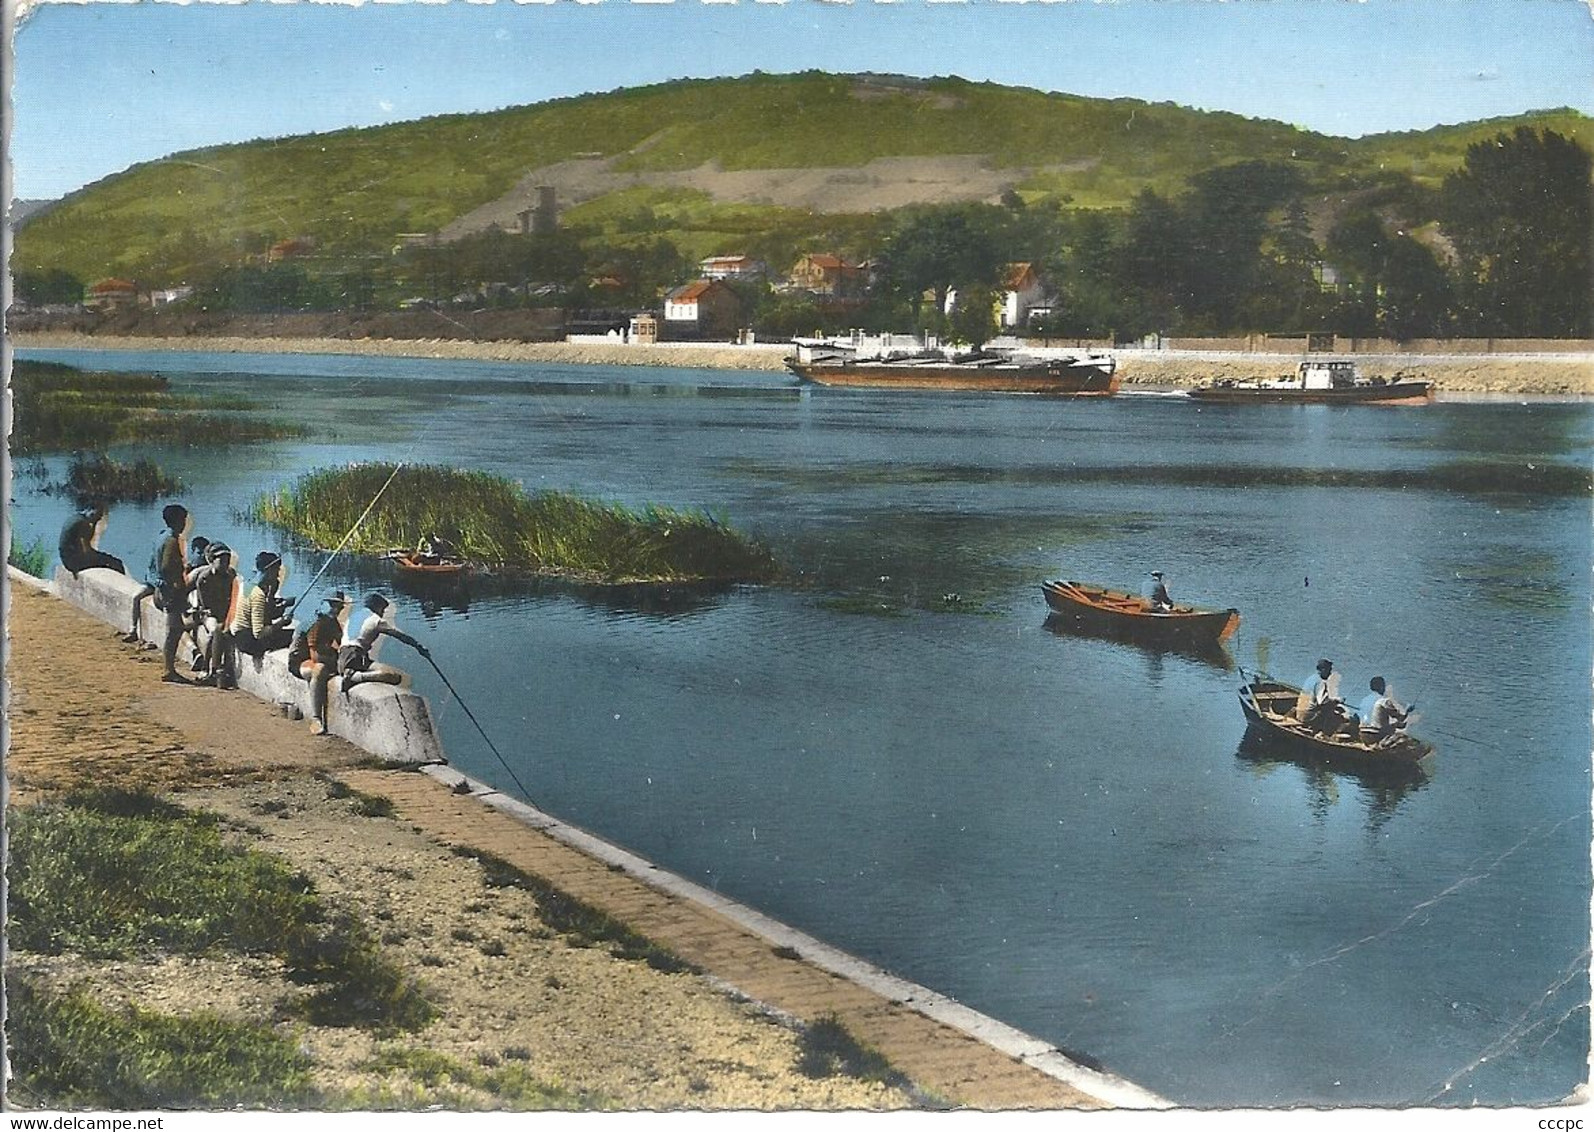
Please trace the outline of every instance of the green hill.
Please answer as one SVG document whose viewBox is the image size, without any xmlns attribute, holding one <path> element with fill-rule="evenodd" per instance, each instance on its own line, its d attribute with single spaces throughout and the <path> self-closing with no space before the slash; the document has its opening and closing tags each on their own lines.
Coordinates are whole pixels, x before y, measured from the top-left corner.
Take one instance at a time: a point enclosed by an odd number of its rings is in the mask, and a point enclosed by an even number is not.
<svg viewBox="0 0 1594 1132">
<path fill-rule="evenodd" d="M 1433 185 L 1458 164 L 1467 144 L 1521 122 L 1553 128 L 1594 146 L 1594 120 L 1570 110 L 1347 141 L 1274 122 L 1127 99 L 1102 100 L 966 81 L 807 73 L 674 82 L 503 110 L 195 150 L 134 167 L 82 189 L 27 223 L 16 235 L 13 271 L 65 270 L 85 280 L 127 275 L 147 286 L 172 285 L 208 267 L 256 256 L 284 237 L 313 236 L 322 262 L 345 266 L 388 257 L 400 232 L 435 232 L 509 196 L 528 174 L 564 163 L 601 163 L 608 179 L 587 199 L 560 197 L 565 218 L 613 234 L 644 214 L 690 256 L 726 249 L 723 242 L 777 227 L 797 234 L 812 211 L 768 196 L 743 200 L 720 190 L 748 170 L 866 169 L 870 193 L 830 190 L 825 233 L 864 223 L 844 216 L 914 199 L 912 184 L 892 184 L 892 160 L 977 157 L 983 176 L 966 178 L 969 199 L 991 195 L 994 182 L 1029 200 L 1065 199 L 1075 207 L 1118 208 L 1144 187 L 1175 193 L 1190 176 L 1215 166 L 1256 159 L 1294 162 L 1314 185 L 1337 192 L 1376 183 L 1391 170 Z"/>
</svg>

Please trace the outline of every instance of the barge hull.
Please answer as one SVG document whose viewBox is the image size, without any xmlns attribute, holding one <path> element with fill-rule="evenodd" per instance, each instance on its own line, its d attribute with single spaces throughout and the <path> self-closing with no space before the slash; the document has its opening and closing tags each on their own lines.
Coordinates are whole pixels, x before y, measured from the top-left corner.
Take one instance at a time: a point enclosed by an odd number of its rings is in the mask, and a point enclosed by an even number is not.
<svg viewBox="0 0 1594 1132">
<path fill-rule="evenodd" d="M 958 366 L 880 367 L 790 363 L 790 369 L 800 378 L 818 385 L 850 388 L 938 390 L 1044 394 L 1066 396 L 1110 396 L 1118 390 L 1118 377 L 1093 368 L 1074 371 L 1064 370 L 980 369 Z"/>
</svg>

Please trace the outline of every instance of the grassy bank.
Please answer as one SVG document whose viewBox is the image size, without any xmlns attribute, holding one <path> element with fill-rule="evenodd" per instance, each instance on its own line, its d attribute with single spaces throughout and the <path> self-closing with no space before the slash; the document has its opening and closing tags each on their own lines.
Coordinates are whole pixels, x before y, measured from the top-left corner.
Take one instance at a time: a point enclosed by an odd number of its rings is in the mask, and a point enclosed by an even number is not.
<svg viewBox="0 0 1594 1132">
<path fill-rule="evenodd" d="M 314 811 L 340 823 L 394 822 L 392 802 L 322 776 L 281 797 L 270 787 L 244 806 L 251 816 L 182 808 L 149 793 L 99 790 L 11 811 L 11 909 L 6 976 L 11 1101 L 22 1108 L 417 1110 L 607 1110 L 636 1105 L 625 1078 L 554 1073 L 537 1040 L 487 1025 L 492 1034 L 459 1040 L 485 1023 L 463 1009 L 456 977 L 491 978 L 490 966 L 516 963 L 531 1012 L 551 1015 L 543 1032 L 578 1041 L 562 1022 L 561 1001 L 580 992 L 574 980 L 599 979 L 617 995 L 637 977 L 696 980 L 696 967 L 555 884 L 489 853 L 437 847 L 434 855 L 474 866 L 477 882 L 437 880 L 456 894 L 466 918 L 429 924 L 436 903 L 330 895 L 288 858 L 261 849 L 267 838 L 255 820 L 283 823 Z M 781 1042 L 790 1061 L 765 1067 L 811 1081 L 851 1080 L 880 1088 L 850 1095 L 934 1104 L 881 1055 L 827 1015 Z M 368 865 L 383 882 L 416 881 L 427 867 L 419 856 L 402 855 Z M 717 1067 L 704 1065 L 687 1093 L 708 1099 Z M 788 1031 L 764 1019 L 746 1023 L 771 1035 Z M 593 952 L 603 952 L 619 966 L 594 966 Z M 294 845 L 326 845 L 325 838 L 293 837 Z M 626 1034 L 637 1018 L 607 1019 Z M 411 974 L 417 953 L 425 982 Z M 380 940 L 364 925 L 373 913 Z"/>
<path fill-rule="evenodd" d="M 56 363 L 17 360 L 13 367 L 14 430 L 11 440 L 13 454 L 79 450 L 100 450 L 113 445 L 137 442 L 178 445 L 221 445 L 301 434 L 300 426 L 249 415 L 255 404 L 234 398 L 185 396 L 172 393 L 166 378 L 156 374 L 95 373 Z"/>
<path fill-rule="evenodd" d="M 310 880 L 280 859 L 231 841 L 214 815 L 194 814 L 146 794 L 100 790 L 14 811 L 10 821 L 8 946 L 12 952 L 73 959 L 78 967 L 104 960 L 136 964 L 158 955 L 214 958 L 220 954 L 276 961 L 299 990 L 277 1004 L 272 1013 L 289 1023 L 369 1029 L 384 1034 L 422 1029 L 437 1012 L 427 992 L 388 960 L 360 921 L 323 901 Z M 78 986 L 48 987 L 8 969 L 10 1043 L 16 1094 L 29 1103 L 125 1108 L 290 1104 L 312 1102 L 306 1059 L 291 1035 L 262 1022 L 227 1019 L 208 1011 L 178 1017 L 130 1004 L 114 1008 Z"/>
<path fill-rule="evenodd" d="M 501 476 L 434 465 L 404 466 L 382 463 L 312 471 L 274 494 L 259 497 L 247 513 L 251 519 L 278 527 L 322 547 L 336 547 L 376 499 L 347 548 L 356 553 L 376 554 L 393 547 L 411 547 L 430 532 L 450 538 L 464 558 L 498 568 L 608 582 L 766 581 L 776 574 L 769 550 L 705 512 L 650 506 L 639 510 L 554 491 L 528 496 L 517 483 Z"/>
</svg>

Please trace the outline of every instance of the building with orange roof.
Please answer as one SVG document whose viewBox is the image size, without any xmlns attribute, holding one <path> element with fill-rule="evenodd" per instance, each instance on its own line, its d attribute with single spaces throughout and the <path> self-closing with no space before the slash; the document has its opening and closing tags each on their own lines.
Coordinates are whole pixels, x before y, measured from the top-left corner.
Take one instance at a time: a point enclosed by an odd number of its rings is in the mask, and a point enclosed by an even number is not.
<svg viewBox="0 0 1594 1132">
<path fill-rule="evenodd" d="M 96 282 L 89 287 L 84 298 L 84 306 L 90 309 L 105 310 L 127 307 L 136 304 L 138 296 L 136 284 L 120 278 L 110 277 Z"/>
<path fill-rule="evenodd" d="M 665 297 L 663 329 L 670 338 L 701 338 L 729 340 L 737 329 L 742 315 L 740 299 L 734 290 L 719 280 L 701 279 L 671 290 Z"/>
<path fill-rule="evenodd" d="M 801 257 L 788 273 L 789 289 L 805 291 L 816 295 L 835 296 L 848 296 L 860 293 L 867 286 L 867 272 L 863 266 L 851 264 L 839 256 L 826 253 L 810 253 Z"/>
</svg>

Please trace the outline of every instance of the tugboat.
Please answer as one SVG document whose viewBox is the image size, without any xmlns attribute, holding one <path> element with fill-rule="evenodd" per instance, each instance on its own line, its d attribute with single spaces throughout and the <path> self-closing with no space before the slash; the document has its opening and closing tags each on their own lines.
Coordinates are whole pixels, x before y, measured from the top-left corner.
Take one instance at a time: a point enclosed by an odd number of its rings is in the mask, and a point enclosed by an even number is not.
<svg viewBox="0 0 1594 1132">
<path fill-rule="evenodd" d="M 793 338 L 796 352 L 785 361 L 797 378 L 820 385 L 857 388 L 975 391 L 1080 396 L 1109 396 L 1117 391 L 1116 358 L 1102 351 L 1010 348 L 991 348 L 959 354 L 903 335 L 855 336 L 848 338 Z"/>
<path fill-rule="evenodd" d="M 1225 403 L 1306 403 L 1351 404 L 1367 403 L 1384 405 L 1425 404 L 1433 400 L 1433 383 L 1396 376 L 1394 380 L 1361 377 L 1353 360 L 1332 359 L 1301 361 L 1295 378 L 1237 380 L 1225 379 L 1187 391 L 1187 396 L 1201 401 Z"/>
</svg>

